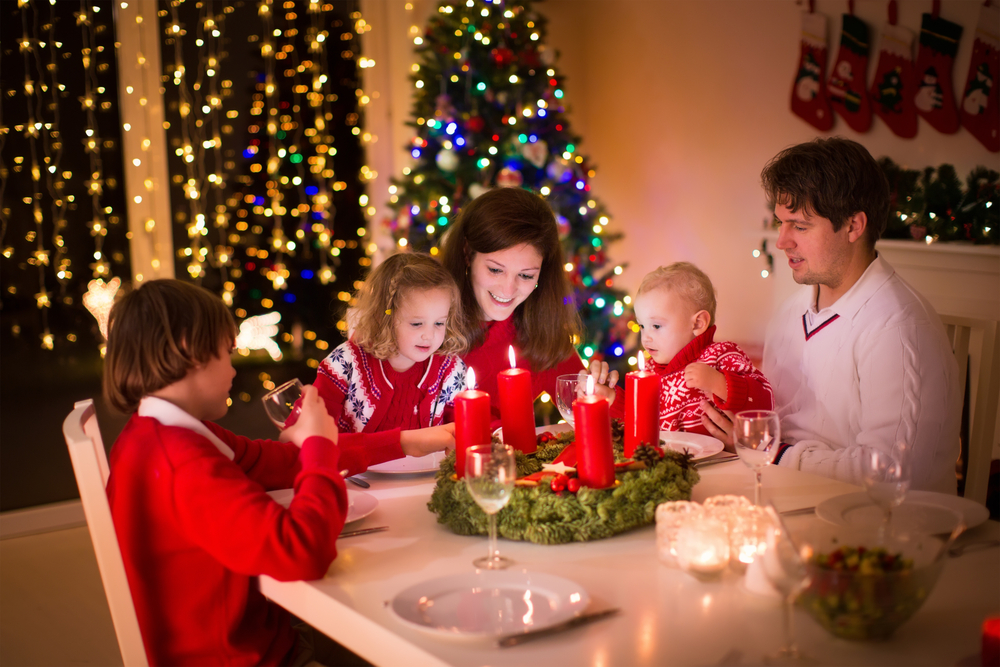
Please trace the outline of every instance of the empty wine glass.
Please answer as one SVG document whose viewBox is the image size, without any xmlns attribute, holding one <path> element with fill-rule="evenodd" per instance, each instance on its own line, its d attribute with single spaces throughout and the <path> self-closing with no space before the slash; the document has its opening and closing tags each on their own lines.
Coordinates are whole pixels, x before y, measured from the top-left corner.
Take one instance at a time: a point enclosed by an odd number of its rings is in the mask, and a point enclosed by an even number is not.
<svg viewBox="0 0 1000 667">
<path fill-rule="evenodd" d="M 889 527 L 893 509 L 901 505 L 904 500 L 910 484 L 909 448 L 905 443 L 899 442 L 888 452 L 873 448 L 866 448 L 863 453 L 862 466 L 862 475 L 865 488 L 870 499 L 883 510 L 884 518 L 879 530 L 879 540 L 884 543 Z"/>
<path fill-rule="evenodd" d="M 272 422 L 281 430 L 295 423 L 298 416 L 299 404 L 303 394 L 303 386 L 298 379 L 292 379 L 267 393 L 262 399 L 266 413 Z"/>
<path fill-rule="evenodd" d="M 761 559 L 762 568 L 768 580 L 783 598 L 783 626 L 784 638 L 783 645 L 776 654 L 764 656 L 764 664 L 787 665 L 807 665 L 815 662 L 800 651 L 794 642 L 793 621 L 793 604 L 798 595 L 808 586 L 810 579 L 807 564 L 809 552 L 808 547 L 802 552 L 790 538 L 773 508 L 767 508 L 772 517 L 772 522 L 767 529 L 767 541 Z"/>
<path fill-rule="evenodd" d="M 514 562 L 499 555 L 497 543 L 496 515 L 510 500 L 516 478 L 515 457 L 513 447 L 507 444 L 471 446 L 466 451 L 466 469 L 464 478 L 469 492 L 475 501 L 489 517 L 489 547 L 488 555 L 474 560 L 473 565 L 483 569 L 504 569 Z"/>
<path fill-rule="evenodd" d="M 770 464 L 776 452 L 775 449 L 780 441 L 780 420 L 775 411 L 752 410 L 736 413 L 734 420 L 734 443 L 736 451 L 740 458 L 755 474 L 756 478 L 754 504 L 760 507 L 762 482 L 761 477 L 763 468 Z"/>
<path fill-rule="evenodd" d="M 580 383 L 581 374 L 565 374 L 557 377 L 556 382 L 556 404 L 559 411 L 564 420 L 570 425 L 574 426 L 574 420 L 573 403 L 579 395 L 578 390 Z"/>
</svg>

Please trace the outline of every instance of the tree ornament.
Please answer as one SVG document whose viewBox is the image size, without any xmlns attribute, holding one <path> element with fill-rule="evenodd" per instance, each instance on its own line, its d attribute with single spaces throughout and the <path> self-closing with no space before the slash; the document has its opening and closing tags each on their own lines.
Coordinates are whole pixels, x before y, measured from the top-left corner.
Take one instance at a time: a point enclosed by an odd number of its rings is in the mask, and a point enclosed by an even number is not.
<svg viewBox="0 0 1000 667">
<path fill-rule="evenodd" d="M 533 165 L 538 169 L 544 166 L 548 157 L 548 150 L 547 143 L 543 140 L 536 141 L 527 143 L 522 145 L 521 150 L 522 155 Z"/>
<path fill-rule="evenodd" d="M 997 84 L 997 76 L 1000 71 L 1000 41 L 997 36 L 1000 19 L 1000 5 L 981 6 L 969 70 L 962 101 L 961 124 L 989 150 L 993 152 L 1000 152 L 1000 88 Z"/>
<path fill-rule="evenodd" d="M 869 32 L 866 24 L 852 14 L 844 14 L 842 18 L 841 42 L 833 72 L 827 83 L 827 91 L 831 106 L 835 112 L 843 118 L 851 128 L 858 132 L 865 132 L 871 127 L 871 108 L 869 103 L 865 84 L 868 65 L 869 45 Z"/>
<path fill-rule="evenodd" d="M 889 23 L 882 27 L 879 59 L 870 91 L 873 112 L 887 124 L 892 132 L 903 138 L 911 138 L 917 135 L 917 116 L 914 101 L 915 86 L 912 56 L 913 32 L 896 24 L 896 0 L 889 2 Z"/>
<path fill-rule="evenodd" d="M 939 17 L 936 10 L 931 14 L 923 14 L 919 50 L 916 64 L 917 90 L 914 101 L 918 114 L 942 134 L 953 134 L 959 129 L 959 120 L 954 98 L 952 78 L 952 70 L 960 36 L 963 30 L 961 26 Z M 939 9 L 937 1 L 933 9 Z"/>
<path fill-rule="evenodd" d="M 523 177 L 520 171 L 506 167 L 499 172 L 496 181 L 498 187 L 518 187 L 522 185 L 523 181 Z"/>
<path fill-rule="evenodd" d="M 550 162 L 546 170 L 546 172 L 551 179 L 557 183 L 565 183 L 572 179 L 573 174 L 573 170 L 569 160 L 560 157 Z"/>
<path fill-rule="evenodd" d="M 550 66 L 554 64 L 556 55 L 555 50 L 542 45 L 538 49 L 539 56 L 542 63 L 547 66 Z"/>
<path fill-rule="evenodd" d="M 791 97 L 791 108 L 794 113 L 821 131 L 827 131 L 833 127 L 833 117 L 821 79 L 825 71 L 827 54 L 827 35 L 826 17 L 811 11 L 802 13 L 800 57 Z"/>
<path fill-rule="evenodd" d="M 479 183 L 474 183 L 469 186 L 469 194 L 472 199 L 475 199 L 489 190 L 490 188 L 486 187 Z"/>
<path fill-rule="evenodd" d="M 450 173 L 455 171 L 459 164 L 459 158 L 455 151 L 448 149 L 442 149 L 437 154 L 435 160 L 439 168 Z"/>
<path fill-rule="evenodd" d="M 466 129 L 471 132 L 476 133 L 482 132 L 485 126 L 485 122 L 482 116 L 478 115 L 474 115 L 469 118 L 466 123 Z"/>
<path fill-rule="evenodd" d="M 436 106 L 435 115 L 441 117 L 448 118 L 452 118 L 455 112 L 455 108 L 449 95 L 445 94 L 441 94 L 436 97 Z"/>
<path fill-rule="evenodd" d="M 514 55 L 513 51 L 505 47 L 499 47 L 492 49 L 491 54 L 492 59 L 495 65 L 500 68 L 505 67 L 513 62 Z"/>
</svg>

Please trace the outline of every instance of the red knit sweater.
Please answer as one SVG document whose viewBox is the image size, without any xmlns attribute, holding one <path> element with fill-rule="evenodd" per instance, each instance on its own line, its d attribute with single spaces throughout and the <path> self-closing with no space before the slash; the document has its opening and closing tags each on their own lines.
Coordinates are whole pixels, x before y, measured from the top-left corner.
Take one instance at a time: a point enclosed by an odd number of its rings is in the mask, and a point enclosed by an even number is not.
<svg viewBox="0 0 1000 667">
<path fill-rule="evenodd" d="M 710 399 L 718 408 L 736 412 L 749 409 L 770 410 L 773 406 L 773 397 L 770 385 L 766 378 L 736 344 L 729 342 L 712 342 L 716 328 L 713 324 L 706 332 L 690 341 L 666 366 L 650 360 L 653 370 L 659 374 L 661 379 L 660 411 L 661 429 L 692 432 L 710 435 L 701 422 L 703 411 L 700 406 L 701 400 Z M 727 388 L 727 401 L 715 395 L 709 397 L 701 390 L 687 387 L 684 378 L 685 366 L 695 362 L 706 363 L 725 376 Z"/>
<path fill-rule="evenodd" d="M 260 595 L 256 577 L 264 573 L 281 580 L 321 579 L 336 555 L 336 539 L 346 519 L 347 494 L 340 470 L 360 472 L 370 465 L 402 456 L 398 431 L 363 436 L 342 434 L 338 446 L 321 437 L 308 438 L 301 450 L 293 444 L 243 438 L 207 421 L 206 426 L 236 454 L 231 462 L 208 439 L 191 430 L 133 414 L 111 450 L 107 494 L 147 654 L 151 664 L 276 664 L 287 656 L 296 639 L 286 612 Z M 295 496 L 288 510 L 272 501 L 266 490 L 295 487 Z"/>
<path fill-rule="evenodd" d="M 513 316 L 503 321 L 493 321 L 484 323 L 485 334 L 482 344 L 471 350 L 462 357 L 466 365 L 475 370 L 478 388 L 490 395 L 494 429 L 500 425 L 499 397 L 497 375 L 501 371 L 509 368 L 508 348 L 517 339 Z M 577 373 L 584 368 L 583 362 L 575 352 L 554 367 L 540 372 L 532 367 L 525 356 L 518 354 L 519 349 L 515 346 L 517 366 L 532 371 L 532 396 L 537 397 L 544 391 L 554 398 L 556 378 L 560 375 Z M 613 417 L 622 418 L 624 414 L 624 394 L 620 386 L 616 390 L 616 399 L 611 411 Z"/>
</svg>

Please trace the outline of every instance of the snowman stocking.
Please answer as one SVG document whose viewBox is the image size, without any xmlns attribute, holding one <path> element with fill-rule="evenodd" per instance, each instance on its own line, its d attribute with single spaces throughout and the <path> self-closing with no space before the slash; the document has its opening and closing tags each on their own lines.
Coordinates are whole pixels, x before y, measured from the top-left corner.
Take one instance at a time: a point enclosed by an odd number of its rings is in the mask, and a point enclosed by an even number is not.
<svg viewBox="0 0 1000 667">
<path fill-rule="evenodd" d="M 827 84 L 827 91 L 832 108 L 857 132 L 865 132 L 871 127 L 871 109 L 866 90 L 866 80 L 869 50 L 868 26 L 852 14 L 843 14 L 841 41 L 835 65 Z"/>
<path fill-rule="evenodd" d="M 918 122 L 913 98 L 915 90 L 913 78 L 912 48 L 914 34 L 909 30 L 896 24 L 896 0 L 891 0 L 889 24 L 883 26 L 880 42 L 880 53 L 877 67 L 870 91 L 873 110 L 889 127 L 898 137 L 911 138 L 916 135 Z"/>
<path fill-rule="evenodd" d="M 1000 23 L 1000 9 L 996 6 L 984 6 L 980 11 L 968 76 L 963 95 L 961 114 L 961 124 L 992 152 L 1000 152 L 1000 88 L 997 84 L 998 69 L 1000 71 L 1000 42 L 997 37 L 998 27 Z"/>
<path fill-rule="evenodd" d="M 802 17 L 801 48 L 799 63 L 791 97 L 791 108 L 793 112 L 821 131 L 827 131 L 833 127 L 833 117 L 821 80 L 826 67 L 827 48 L 826 33 L 826 17 L 812 12 L 803 12 Z"/>
<path fill-rule="evenodd" d="M 919 50 L 916 65 L 917 88 L 914 101 L 918 114 L 926 120 L 941 133 L 950 134 L 957 132 L 959 125 L 957 110 L 955 105 L 952 78 L 952 71 L 962 27 L 939 17 L 936 11 L 931 14 L 923 14 Z M 935 1 L 935 11 L 939 7 Z"/>
</svg>

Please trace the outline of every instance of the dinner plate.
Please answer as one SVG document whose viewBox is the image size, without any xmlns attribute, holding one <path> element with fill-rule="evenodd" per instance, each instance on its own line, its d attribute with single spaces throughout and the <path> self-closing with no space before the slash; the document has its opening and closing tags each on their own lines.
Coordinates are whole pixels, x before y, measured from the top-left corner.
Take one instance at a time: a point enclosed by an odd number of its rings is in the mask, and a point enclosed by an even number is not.
<svg viewBox="0 0 1000 667">
<path fill-rule="evenodd" d="M 689 451 L 695 461 L 710 457 L 723 451 L 724 445 L 720 440 L 706 435 L 679 431 L 668 431 L 662 430 L 660 434 L 660 438 L 668 449 L 679 452 Z"/>
<path fill-rule="evenodd" d="M 905 532 L 937 534 L 950 533 L 956 525 L 955 511 L 962 516 L 968 529 L 978 525 L 989 519 L 989 512 L 986 507 L 967 499 L 947 494 L 925 491 L 909 491 L 903 503 L 893 510 L 891 520 L 893 529 Z M 815 512 L 818 517 L 833 524 L 862 527 L 877 526 L 884 518 L 884 513 L 868 496 L 866 492 L 857 492 L 833 497 L 818 503 Z"/>
<path fill-rule="evenodd" d="M 468 573 L 441 577 L 418 583 L 398 593 L 391 602 L 390 608 L 394 615 L 406 625 L 441 636 L 460 638 L 495 637 L 548 627 L 569 619 L 585 610 L 589 603 L 589 595 L 579 584 L 557 576 L 534 572 L 511 570 L 496 571 L 476 570 Z"/>
<path fill-rule="evenodd" d="M 374 472 L 384 474 L 411 474 L 436 472 L 439 468 L 441 460 L 445 457 L 445 452 L 436 452 L 422 457 L 413 457 L 409 456 L 368 467 L 367 472 Z"/>
<path fill-rule="evenodd" d="M 361 519 L 369 515 L 375 510 L 378 505 L 378 500 L 373 496 L 365 492 L 348 489 L 349 506 L 345 523 L 350 523 Z M 273 491 L 268 493 L 274 501 L 282 505 L 283 507 L 288 508 L 294 496 L 294 489 L 289 488 Z"/>
</svg>

